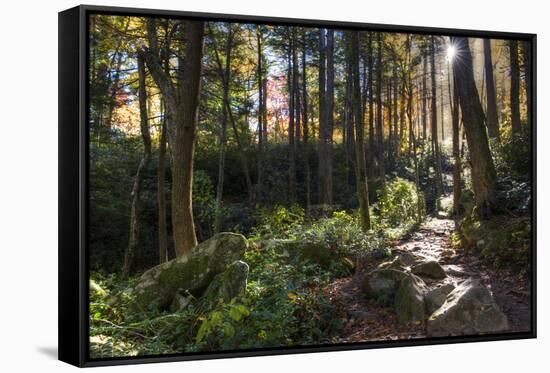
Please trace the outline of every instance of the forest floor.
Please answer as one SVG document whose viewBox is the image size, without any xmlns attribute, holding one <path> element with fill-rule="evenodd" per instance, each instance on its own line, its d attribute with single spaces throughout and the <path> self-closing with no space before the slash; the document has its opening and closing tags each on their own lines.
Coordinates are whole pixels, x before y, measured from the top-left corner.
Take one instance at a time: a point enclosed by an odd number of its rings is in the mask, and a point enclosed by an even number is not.
<svg viewBox="0 0 550 373">
<path fill-rule="evenodd" d="M 507 315 L 512 332 L 530 331 L 530 285 L 528 280 L 521 276 L 499 271 L 495 271 L 484 265 L 473 250 L 462 250 L 456 251 L 451 247 L 450 238 L 455 229 L 455 220 L 432 217 L 421 225 L 419 229 L 396 243 L 392 249 L 392 255 L 407 251 L 421 259 L 437 260 L 447 272 L 447 278 L 443 281 L 456 284 L 472 277 L 481 279 L 491 292 L 500 309 Z M 368 266 L 353 276 L 337 279 L 323 289 L 326 295 L 337 308 L 344 322 L 344 326 L 340 341 L 345 343 L 371 341 L 426 338 L 426 326 L 424 321 L 414 325 L 400 325 L 392 309 L 375 303 L 365 297 L 362 286 L 365 275 L 385 260 L 371 261 Z"/>
</svg>

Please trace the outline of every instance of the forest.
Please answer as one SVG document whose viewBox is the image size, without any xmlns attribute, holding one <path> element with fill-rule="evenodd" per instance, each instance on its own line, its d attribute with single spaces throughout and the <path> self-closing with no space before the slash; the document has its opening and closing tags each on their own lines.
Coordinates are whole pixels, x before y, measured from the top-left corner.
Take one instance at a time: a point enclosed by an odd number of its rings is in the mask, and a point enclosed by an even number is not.
<svg viewBox="0 0 550 373">
<path fill-rule="evenodd" d="M 531 331 L 532 195 L 532 82 L 530 41 L 314 27 L 308 26 L 94 14 L 89 19 L 88 82 L 89 215 L 89 355 L 93 358 L 227 351 L 518 332 Z"/>
</svg>

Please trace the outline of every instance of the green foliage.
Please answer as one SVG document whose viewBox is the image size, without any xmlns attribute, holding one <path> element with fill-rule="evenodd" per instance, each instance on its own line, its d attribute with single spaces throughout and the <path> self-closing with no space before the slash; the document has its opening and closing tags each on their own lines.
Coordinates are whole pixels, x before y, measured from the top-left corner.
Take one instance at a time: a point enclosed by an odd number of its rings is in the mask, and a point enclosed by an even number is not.
<svg viewBox="0 0 550 373">
<path fill-rule="evenodd" d="M 522 125 L 520 132 L 516 134 L 512 134 L 511 130 L 511 126 L 503 126 L 501 133 L 500 141 L 492 140 L 491 145 L 495 167 L 499 176 L 509 176 L 519 180 L 526 180 L 530 178 L 531 168 L 531 137 L 530 128 L 526 125 Z"/>
<path fill-rule="evenodd" d="M 264 209 L 266 208 L 260 210 L 259 215 L 260 225 L 254 229 L 255 234 L 261 236 L 270 235 L 268 236 L 283 237 L 287 237 L 292 236 L 293 232 L 300 228 L 304 221 L 305 211 L 298 205 L 292 205 L 291 207 L 287 208 L 283 206 L 275 206 L 272 210 Z"/>
<path fill-rule="evenodd" d="M 531 223 L 529 219 L 523 218 L 511 218 L 504 216 L 497 216 L 490 220 L 479 221 L 473 212 L 472 216 L 465 217 L 461 222 L 460 231 L 454 233 L 451 238 L 452 245 L 457 248 L 478 249 L 481 259 L 488 265 L 496 269 L 509 269 L 522 274 L 529 274 L 530 270 L 531 254 Z"/>
<path fill-rule="evenodd" d="M 390 227 L 395 227 L 404 224 L 410 223 L 414 221 L 418 218 L 418 207 L 419 201 L 422 205 L 422 198 L 417 194 L 415 184 L 400 178 L 397 178 L 386 183 L 384 188 L 379 191 L 377 208 L 381 219 L 383 223 Z"/>
</svg>

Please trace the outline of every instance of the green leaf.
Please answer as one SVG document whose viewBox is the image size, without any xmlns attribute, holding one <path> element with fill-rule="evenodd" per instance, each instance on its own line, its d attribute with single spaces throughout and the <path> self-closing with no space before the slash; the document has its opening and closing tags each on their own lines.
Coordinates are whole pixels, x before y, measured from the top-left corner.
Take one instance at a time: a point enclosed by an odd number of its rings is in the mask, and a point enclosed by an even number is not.
<svg viewBox="0 0 550 373">
<path fill-rule="evenodd" d="M 230 324 L 229 323 L 225 323 L 223 327 L 223 329 L 224 335 L 230 338 L 231 338 L 235 335 L 235 331 L 234 327 Z"/>
</svg>

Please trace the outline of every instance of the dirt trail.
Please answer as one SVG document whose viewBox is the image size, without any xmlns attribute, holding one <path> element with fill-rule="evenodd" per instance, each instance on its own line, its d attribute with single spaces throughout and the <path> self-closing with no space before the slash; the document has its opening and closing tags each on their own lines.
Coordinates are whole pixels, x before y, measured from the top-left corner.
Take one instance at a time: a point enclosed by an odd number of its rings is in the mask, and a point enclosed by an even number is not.
<svg viewBox="0 0 550 373">
<path fill-rule="evenodd" d="M 431 218 L 421 225 L 419 229 L 393 247 L 392 253 L 409 252 L 421 259 L 438 261 L 446 271 L 447 277 L 444 281 L 455 285 L 471 277 L 480 278 L 491 291 L 496 302 L 500 308 L 508 317 L 512 331 L 530 331 L 530 287 L 524 278 L 500 272 L 497 273 L 484 266 L 474 253 L 453 250 L 450 244 L 450 237 L 455 229 L 455 222 L 449 219 Z M 422 338 L 426 336 L 425 323 L 405 326 L 399 325 L 393 311 L 389 308 L 381 306 L 365 298 L 362 288 L 364 274 L 373 269 L 384 260 L 372 261 L 364 271 L 351 277 L 338 279 L 327 286 L 324 290 L 332 303 L 337 306 L 340 315 L 345 323 L 341 342 L 354 342 L 378 340 L 389 340 Z"/>
</svg>

